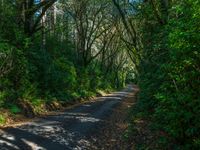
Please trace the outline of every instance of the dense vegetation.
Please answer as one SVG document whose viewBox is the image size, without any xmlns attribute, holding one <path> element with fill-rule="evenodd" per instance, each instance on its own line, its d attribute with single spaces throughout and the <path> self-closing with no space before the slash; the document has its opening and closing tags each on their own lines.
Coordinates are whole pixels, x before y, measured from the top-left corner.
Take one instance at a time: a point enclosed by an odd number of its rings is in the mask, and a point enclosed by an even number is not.
<svg viewBox="0 0 200 150">
<path fill-rule="evenodd" d="M 139 98 L 137 107 L 133 110 L 139 115 L 133 116 L 133 120 L 136 120 L 141 117 L 150 118 L 152 123 L 150 126 L 152 130 L 156 131 L 159 137 L 157 141 L 155 141 L 158 149 L 178 149 L 182 150 L 187 149 L 200 149 L 200 100 L 199 96 L 200 86 L 200 53 L 199 49 L 200 29 L 200 2 L 197 0 L 176 0 L 172 1 L 168 0 L 162 0 L 158 1 L 152 0 L 148 0 L 142 3 L 136 3 L 130 6 L 131 10 L 136 9 L 137 13 L 131 18 L 133 25 L 135 22 L 136 37 L 138 41 L 138 44 L 141 39 L 142 47 L 138 53 L 141 57 L 138 68 L 138 84 L 140 88 Z M 145 146 L 150 148 L 151 148 L 150 144 Z M 128 20 L 126 24 L 131 23 Z M 134 48 L 136 46 L 132 44 Z"/>
<path fill-rule="evenodd" d="M 8 109 L 15 114 L 28 109 L 34 113 L 43 110 L 43 104 L 48 104 L 56 101 L 62 103 L 78 100 L 95 95 L 100 90 L 110 90 L 124 86 L 127 78 L 127 71 L 132 70 L 130 66 L 131 62 L 124 51 L 125 47 L 119 37 L 120 31 L 116 29 L 120 26 L 119 19 L 112 14 L 106 13 L 113 8 L 112 3 L 93 1 L 60 1 L 56 3 L 53 1 L 48 1 L 20 0 L 12 1 L 2 0 L 0 7 L 0 97 L 0 108 L 4 108 Z"/>
<path fill-rule="evenodd" d="M 130 120 L 131 126 L 134 126 L 134 120 L 141 118 L 147 118 L 151 122 L 150 126 L 160 137 L 155 139 L 156 147 L 153 149 L 175 149 L 179 150 L 200 149 L 200 101 L 199 97 L 200 93 L 200 49 L 199 45 L 200 37 L 200 0 L 132 0 L 128 1 L 124 0 L 58 0 L 44 0 L 40 1 L 28 0 L 2 0 L 0 3 L 0 40 L 0 106 L 1 110 L 8 109 L 13 113 L 18 113 L 24 110 L 25 106 L 30 105 L 37 113 L 44 104 L 55 102 L 63 103 L 94 95 L 100 90 L 109 90 L 122 87 L 127 83 L 134 80 L 139 85 L 140 91 L 138 98 L 137 106 L 133 108 L 133 115 Z M 0 114 L 0 122 L 5 120 Z M 147 144 L 146 148 L 151 148 Z"/>
</svg>

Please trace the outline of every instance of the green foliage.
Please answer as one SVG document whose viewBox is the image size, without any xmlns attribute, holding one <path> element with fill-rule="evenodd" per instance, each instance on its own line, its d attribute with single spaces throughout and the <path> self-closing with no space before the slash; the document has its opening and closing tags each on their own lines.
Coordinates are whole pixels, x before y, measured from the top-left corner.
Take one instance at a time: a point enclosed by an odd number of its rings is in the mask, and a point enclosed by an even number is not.
<svg viewBox="0 0 200 150">
<path fill-rule="evenodd" d="M 143 58 L 140 63 L 139 78 L 140 91 L 138 104 L 136 111 L 141 114 L 142 113 L 144 117 L 148 117 L 152 118 L 152 125 L 155 130 L 164 132 L 165 134 L 160 136 L 160 140 L 158 142 L 161 146 L 171 149 L 179 149 L 183 150 L 196 149 L 200 148 L 199 142 L 200 138 L 199 134 L 200 128 L 200 103 L 199 99 L 200 83 L 200 72 L 199 63 L 200 65 L 199 42 L 200 38 L 199 31 L 200 27 L 199 8 L 199 1 L 196 0 L 192 1 L 184 1 L 175 1 L 171 3 L 171 9 L 169 9 L 169 18 L 168 23 L 162 25 L 156 24 L 154 11 L 146 5 L 142 8 L 141 12 L 143 12 L 139 18 L 143 16 L 149 24 L 148 25 L 144 24 L 142 28 L 143 34 L 143 39 L 144 47 Z"/>
<path fill-rule="evenodd" d="M 4 124 L 6 121 L 5 117 L 4 116 L 0 114 L 0 124 Z"/>
<path fill-rule="evenodd" d="M 48 104 L 56 101 L 62 103 L 72 101 L 83 98 L 87 98 L 96 94 L 99 90 L 108 91 L 125 86 L 126 72 L 130 69 L 127 67 L 123 68 L 119 58 L 122 56 L 127 57 L 122 52 L 118 50 L 117 44 L 114 43 L 117 35 L 109 36 L 110 40 L 106 41 L 102 39 L 107 33 L 102 31 L 110 26 L 107 20 L 112 18 L 101 9 L 97 11 L 97 15 L 106 15 L 107 19 L 103 17 L 106 25 L 102 22 L 98 29 L 88 26 L 87 33 L 83 36 L 88 36 L 88 40 L 86 43 L 84 38 L 78 39 L 76 31 L 75 23 L 67 16 L 59 14 L 53 19 L 47 19 L 44 26 L 42 25 L 41 21 L 34 25 L 37 21 L 37 15 L 31 14 L 37 10 L 27 11 L 21 10 L 24 4 L 21 0 L 14 3 L 11 1 L 1 1 L 0 6 L 0 36 L 0 108 L 5 108 L 14 114 L 20 113 L 24 111 L 24 106 L 30 108 L 33 113 L 41 112 L 45 104 Z M 91 1 L 92 7 L 97 6 L 97 1 Z M 94 26 L 98 20 L 92 17 L 86 17 L 89 19 L 94 19 Z M 80 51 L 82 48 L 88 52 L 82 55 Z M 91 49 L 85 49 L 83 43 L 88 47 L 91 43 Z M 51 18 L 51 9 L 46 15 Z M 37 9 L 37 6 L 33 7 L 31 2 L 30 5 L 30 9 L 32 8 Z M 93 56 L 98 50 L 99 55 Z M 80 49 L 76 46 L 81 43 Z M 61 4 L 61 6 L 65 4 L 64 0 Z M 98 4 L 103 2 L 98 0 Z M 5 122 L 0 117 L 1 122 Z M 92 33 L 88 33 L 90 29 Z M 87 26 L 83 25 L 84 29 Z M 53 21 L 57 22 L 55 25 Z M 93 49 L 96 47 L 97 51 Z"/>
<path fill-rule="evenodd" d="M 6 92 L 5 91 L 1 91 L 0 94 L 0 105 L 1 107 L 4 102 L 7 96 L 6 97 Z"/>
<path fill-rule="evenodd" d="M 11 104 L 9 108 L 10 112 L 14 114 L 20 113 L 21 111 L 21 109 L 16 105 Z"/>
</svg>

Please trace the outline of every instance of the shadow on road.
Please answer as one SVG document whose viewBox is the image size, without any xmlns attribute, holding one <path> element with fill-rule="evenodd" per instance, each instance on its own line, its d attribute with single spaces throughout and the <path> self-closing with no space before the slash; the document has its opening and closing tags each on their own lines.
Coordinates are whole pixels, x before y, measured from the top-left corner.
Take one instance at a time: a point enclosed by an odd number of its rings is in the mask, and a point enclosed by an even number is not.
<svg viewBox="0 0 200 150">
<path fill-rule="evenodd" d="M 49 116 L 38 119 L 38 121 L 30 122 L 24 125 L 13 128 L 8 128 L 0 131 L 0 149 L 3 150 L 68 150 L 72 150 L 87 149 L 87 147 L 90 147 L 90 143 L 87 139 L 98 132 L 100 132 L 106 118 L 110 116 L 113 110 L 120 102 L 124 97 L 128 96 L 133 89 L 132 87 L 128 87 L 128 88 L 121 92 L 115 92 L 112 94 L 102 97 L 97 98 L 96 102 L 90 102 L 62 112 L 57 115 Z"/>
</svg>

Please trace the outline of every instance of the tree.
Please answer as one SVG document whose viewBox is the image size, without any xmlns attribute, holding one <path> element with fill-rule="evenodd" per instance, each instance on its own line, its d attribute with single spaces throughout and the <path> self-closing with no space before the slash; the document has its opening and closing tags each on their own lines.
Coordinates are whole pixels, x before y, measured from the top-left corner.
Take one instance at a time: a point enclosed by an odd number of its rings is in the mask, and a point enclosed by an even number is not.
<svg viewBox="0 0 200 150">
<path fill-rule="evenodd" d="M 137 60 L 141 58 L 140 54 L 142 47 L 140 39 L 141 38 L 139 34 L 136 29 L 137 25 L 137 23 L 134 19 L 135 13 L 135 9 L 132 4 L 131 2 L 123 1 L 119 3 L 120 2 L 116 0 L 112 0 L 117 10 L 119 15 L 121 18 L 125 30 L 123 31 L 122 32 L 121 38 L 125 43 L 127 47 L 127 52 L 129 55 L 129 56 L 133 62 L 133 63 L 138 70 L 138 65 L 139 65 Z M 122 8 L 123 7 L 125 8 Z M 132 9 L 134 10 L 131 10 Z"/>
<path fill-rule="evenodd" d="M 18 12 L 19 24 L 24 26 L 24 30 L 25 34 L 29 36 L 30 37 L 35 33 L 40 30 L 43 26 L 42 25 L 42 19 L 44 18 L 46 11 L 57 1 L 55 0 L 46 0 L 38 1 L 37 3 L 33 0 L 16 0 L 16 6 L 18 10 Z"/>
</svg>

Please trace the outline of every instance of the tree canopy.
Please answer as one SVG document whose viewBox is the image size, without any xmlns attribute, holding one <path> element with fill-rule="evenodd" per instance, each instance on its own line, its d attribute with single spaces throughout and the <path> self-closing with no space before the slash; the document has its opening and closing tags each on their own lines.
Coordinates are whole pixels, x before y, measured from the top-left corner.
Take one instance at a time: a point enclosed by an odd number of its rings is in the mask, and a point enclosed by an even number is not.
<svg viewBox="0 0 200 150">
<path fill-rule="evenodd" d="M 199 48 L 200 32 L 200 2 L 197 0 L 0 0 L 0 111 L 5 109 L 14 114 L 25 112 L 27 108 L 32 110 L 36 114 L 43 110 L 44 104 L 48 105 L 56 101 L 62 104 L 93 96 L 101 90 L 108 91 L 123 87 L 128 83 L 133 83 L 138 84 L 140 91 L 138 98 L 137 106 L 133 109 L 138 115 L 131 117 L 130 124 L 134 125 L 134 121 L 139 117 L 147 117 L 151 118 L 151 124 L 156 132 L 163 132 L 156 141 L 158 143 L 156 148 L 166 147 L 166 149 L 200 149 L 200 101 L 199 97 L 200 85 L 200 53 Z M 0 122 L 3 122 L 2 116 L 0 113 Z"/>
</svg>

